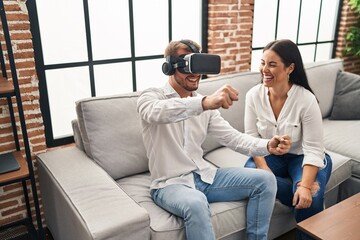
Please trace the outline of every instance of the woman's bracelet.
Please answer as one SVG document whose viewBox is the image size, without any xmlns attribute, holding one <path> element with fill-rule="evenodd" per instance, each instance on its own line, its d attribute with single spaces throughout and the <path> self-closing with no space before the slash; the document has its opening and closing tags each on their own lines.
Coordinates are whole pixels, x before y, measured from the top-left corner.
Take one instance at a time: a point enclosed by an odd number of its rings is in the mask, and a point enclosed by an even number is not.
<svg viewBox="0 0 360 240">
<path fill-rule="evenodd" d="M 302 187 L 307 189 L 311 191 L 311 188 L 301 184 L 299 184 L 298 187 Z"/>
</svg>

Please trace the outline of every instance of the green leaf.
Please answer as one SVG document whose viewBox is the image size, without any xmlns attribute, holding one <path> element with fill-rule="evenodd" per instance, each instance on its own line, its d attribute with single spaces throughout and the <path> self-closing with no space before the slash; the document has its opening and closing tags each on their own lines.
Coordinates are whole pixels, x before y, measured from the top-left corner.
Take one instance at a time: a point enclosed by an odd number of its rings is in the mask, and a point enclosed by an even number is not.
<svg viewBox="0 0 360 240">
<path fill-rule="evenodd" d="M 345 45 L 343 53 L 345 55 L 349 55 L 360 56 L 360 18 L 359 18 L 355 26 L 349 27 L 345 37 Z M 355 11 L 356 13 L 360 13 L 360 0 L 348 0 L 348 3 L 351 9 Z"/>
</svg>

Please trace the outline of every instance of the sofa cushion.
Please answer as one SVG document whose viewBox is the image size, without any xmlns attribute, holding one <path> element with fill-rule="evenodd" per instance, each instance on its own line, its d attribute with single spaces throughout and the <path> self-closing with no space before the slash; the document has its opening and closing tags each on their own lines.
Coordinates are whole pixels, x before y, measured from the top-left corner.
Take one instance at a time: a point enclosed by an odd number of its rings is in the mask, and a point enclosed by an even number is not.
<svg viewBox="0 0 360 240">
<path fill-rule="evenodd" d="M 259 72 L 242 72 L 238 73 L 211 78 L 206 79 L 201 81 L 198 90 L 201 94 L 205 95 L 209 95 L 213 93 L 225 84 L 229 84 L 235 88 L 239 93 L 239 100 L 233 103 L 233 105 L 228 109 L 219 108 L 221 115 L 229 122 L 231 126 L 242 132 L 244 131 L 244 118 L 245 100 L 245 96 L 248 90 L 257 84 L 260 84 L 261 76 Z M 216 142 L 211 137 L 207 137 L 202 147 L 203 147 L 204 153 L 206 153 L 216 148 L 221 147 L 221 145 Z"/>
<path fill-rule="evenodd" d="M 173 215 L 159 207 L 152 201 L 149 191 L 150 181 L 150 173 L 144 173 L 117 180 L 117 182 L 123 191 L 124 191 L 140 205 L 146 209 L 150 216 L 151 239 L 158 240 L 178 239 L 176 240 L 186 239 L 185 234 L 185 229 L 183 220 L 177 216 Z M 231 234 L 235 234 L 237 238 L 235 239 L 243 239 L 246 234 L 246 214 L 247 200 L 235 202 L 219 202 L 210 204 L 211 213 L 212 217 L 212 221 L 217 239 L 226 239 L 227 236 Z M 272 217 L 269 234 L 270 239 L 294 228 L 296 225 L 291 209 L 283 205 L 278 201 L 276 201 Z"/>
<path fill-rule="evenodd" d="M 305 64 L 305 68 L 309 83 L 309 84 L 317 98 L 318 99 L 320 108 L 323 118 L 329 117 L 333 104 L 333 95 L 335 91 L 335 87 L 337 74 L 338 70 L 343 70 L 343 61 L 340 59 L 332 59 L 327 61 L 319 62 Z"/>
<path fill-rule="evenodd" d="M 74 140 L 76 147 L 83 151 L 85 151 L 83 143 L 81 136 L 80 130 L 79 126 L 78 121 L 79 120 L 75 119 L 71 121 L 71 123 L 73 131 L 74 136 Z"/>
<path fill-rule="evenodd" d="M 355 74 L 347 72 L 339 71 L 337 74 L 337 78 L 336 82 L 334 100 L 332 111 L 329 119 L 334 120 L 360 120 L 360 75 Z"/>
<path fill-rule="evenodd" d="M 360 162 L 355 160 L 352 160 L 352 176 L 356 178 L 360 179 Z M 360 189 L 359 190 L 360 192 Z"/>
<path fill-rule="evenodd" d="M 327 184 L 326 191 L 327 192 L 337 187 L 342 183 L 351 177 L 352 173 L 352 163 L 351 158 L 348 157 L 329 150 L 325 151 L 330 155 L 333 164 L 332 169 L 332 173 L 330 178 Z"/>
<path fill-rule="evenodd" d="M 340 154 L 351 158 L 355 160 L 360 161 L 360 149 L 359 145 L 360 127 L 360 121 L 356 120 L 334 120 L 324 119 L 323 123 L 324 131 L 324 145 L 326 149 Z"/>
<path fill-rule="evenodd" d="M 103 168 L 109 175 L 115 179 L 143 172 L 148 171 L 148 162 L 145 149 L 142 138 L 140 118 L 136 110 L 138 93 L 132 93 L 113 96 L 103 97 L 95 97 L 81 100 L 76 103 L 76 109 L 81 137 L 86 154 Z"/>
<path fill-rule="evenodd" d="M 71 239 L 75 240 L 92 239 L 102 240 L 107 239 L 125 239 L 129 240 L 140 239 L 149 239 L 150 232 L 148 228 L 150 221 L 147 212 L 129 197 L 125 192 L 121 190 L 113 179 L 102 169 L 94 162 L 89 160 L 85 153 L 74 146 L 70 146 L 50 151 L 37 155 L 37 160 L 42 200 L 47 226 L 51 231 L 55 239 Z"/>
</svg>

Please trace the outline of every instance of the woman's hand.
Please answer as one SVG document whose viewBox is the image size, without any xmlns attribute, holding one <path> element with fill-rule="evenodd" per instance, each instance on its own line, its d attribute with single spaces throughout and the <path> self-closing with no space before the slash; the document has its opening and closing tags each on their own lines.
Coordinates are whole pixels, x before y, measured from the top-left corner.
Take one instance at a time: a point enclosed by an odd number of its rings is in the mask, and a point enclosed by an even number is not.
<svg viewBox="0 0 360 240">
<path fill-rule="evenodd" d="M 268 143 L 268 149 L 269 153 L 276 155 L 282 155 L 288 153 L 290 149 L 292 144 L 291 139 L 288 135 L 285 135 L 281 136 L 275 135 L 273 138 L 272 137 Z"/>
<path fill-rule="evenodd" d="M 298 209 L 301 209 L 310 207 L 312 202 L 312 196 L 314 196 L 320 189 L 319 183 L 316 180 L 316 176 L 318 172 L 318 167 L 310 165 L 304 165 L 303 168 L 303 172 L 301 181 L 297 183 L 297 189 L 294 195 L 293 202 L 293 206 Z"/>
<path fill-rule="evenodd" d="M 312 196 L 311 187 L 305 186 L 300 183 L 298 183 L 298 187 L 294 195 L 293 200 L 293 206 L 297 209 L 301 209 L 308 208 L 311 206 L 312 202 Z"/>
</svg>

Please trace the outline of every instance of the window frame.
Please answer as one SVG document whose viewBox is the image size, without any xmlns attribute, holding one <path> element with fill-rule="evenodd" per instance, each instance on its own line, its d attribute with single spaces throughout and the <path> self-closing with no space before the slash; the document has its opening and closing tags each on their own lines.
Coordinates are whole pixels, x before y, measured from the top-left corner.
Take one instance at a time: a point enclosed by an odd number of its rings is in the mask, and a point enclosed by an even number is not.
<svg viewBox="0 0 360 240">
<path fill-rule="evenodd" d="M 129 14 L 130 34 L 131 56 L 126 58 L 121 58 L 106 60 L 93 60 L 90 29 L 90 24 L 88 0 L 83 0 L 87 49 L 88 59 L 87 61 L 67 63 L 53 64 L 49 64 L 45 65 L 44 62 L 38 17 L 36 4 L 36 0 L 28 0 L 26 3 L 28 9 L 30 21 L 30 26 L 33 37 L 33 42 L 35 62 L 37 74 L 39 80 L 40 106 L 43 118 L 45 129 L 46 144 L 48 148 L 69 144 L 74 142 L 74 137 L 72 136 L 64 137 L 55 139 L 53 134 L 50 107 L 46 81 L 46 70 L 59 69 L 85 66 L 89 68 L 89 72 L 91 92 L 92 97 L 96 96 L 94 70 L 94 66 L 99 64 L 131 62 L 132 68 L 132 87 L 134 92 L 137 91 L 136 80 L 136 61 L 158 59 L 163 58 L 163 54 L 135 57 L 134 23 L 133 1 L 129 0 Z M 207 53 L 208 37 L 208 0 L 201 0 L 201 37 L 202 52 Z M 168 0 L 168 21 L 169 31 L 168 40 L 172 41 L 172 0 Z"/>
<path fill-rule="evenodd" d="M 316 62 L 317 50 L 319 44 L 324 44 L 329 43 L 333 44 L 332 49 L 331 57 L 335 59 L 336 53 L 336 46 L 337 48 L 339 30 L 341 17 L 341 11 L 343 3 L 344 0 L 339 0 L 338 5 L 335 27 L 334 37 L 333 40 L 324 41 L 320 41 L 318 40 L 319 36 L 320 22 L 322 9 L 322 5 L 324 0 L 320 0 L 320 8 L 318 17 L 316 37 L 316 41 L 312 42 L 299 42 L 300 23 L 301 19 L 302 4 L 302 0 L 300 0 L 299 14 L 297 23 L 298 29 L 297 27 L 296 39 L 295 44 L 300 47 L 301 46 L 306 46 L 315 45 L 313 62 Z M 279 12 L 280 4 L 281 0 L 277 0 L 277 3 L 275 25 L 274 40 L 277 39 L 278 34 L 279 16 Z M 253 46 L 252 44 L 252 51 L 262 50 L 265 46 Z"/>
</svg>

